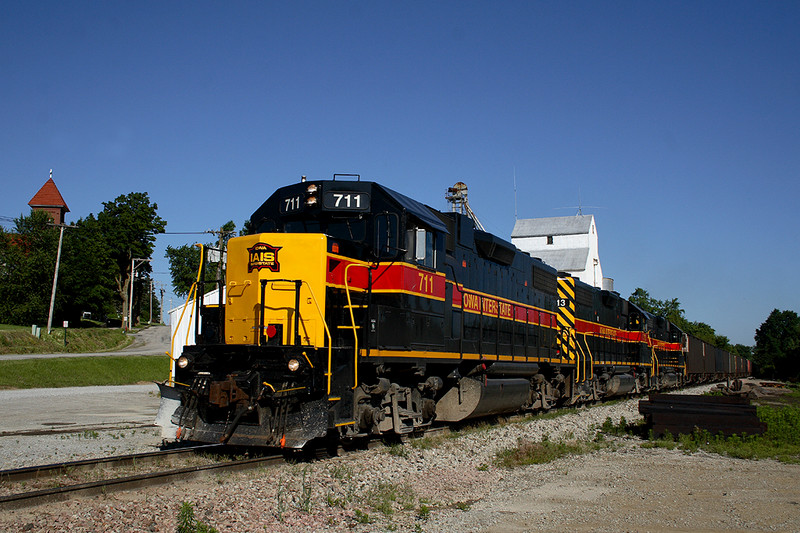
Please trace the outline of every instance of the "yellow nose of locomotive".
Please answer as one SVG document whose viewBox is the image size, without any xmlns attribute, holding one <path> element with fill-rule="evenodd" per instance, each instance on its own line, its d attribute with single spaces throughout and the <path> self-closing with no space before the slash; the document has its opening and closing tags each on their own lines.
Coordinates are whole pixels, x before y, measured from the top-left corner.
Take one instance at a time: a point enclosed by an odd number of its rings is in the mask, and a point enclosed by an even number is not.
<svg viewBox="0 0 800 533">
<path fill-rule="evenodd" d="M 230 344 L 244 344 L 257 345 L 266 343 L 284 345 L 298 344 L 317 347 L 325 346 L 325 336 L 322 313 L 325 307 L 325 269 L 327 249 L 327 236 L 319 234 L 264 233 L 231 239 L 228 244 L 227 280 L 225 320 L 225 343 Z"/>
</svg>

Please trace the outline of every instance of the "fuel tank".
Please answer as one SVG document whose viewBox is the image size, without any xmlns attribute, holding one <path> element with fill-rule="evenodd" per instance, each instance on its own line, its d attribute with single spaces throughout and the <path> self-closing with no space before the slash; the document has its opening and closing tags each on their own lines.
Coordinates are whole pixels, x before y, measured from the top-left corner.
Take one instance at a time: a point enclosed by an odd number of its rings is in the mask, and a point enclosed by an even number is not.
<svg viewBox="0 0 800 533">
<path fill-rule="evenodd" d="M 635 380 L 633 376 L 629 374 L 618 374 L 611 377 L 606 384 L 606 397 L 625 395 L 635 389 Z"/>
<path fill-rule="evenodd" d="M 436 421 L 456 422 L 472 418 L 515 411 L 528 402 L 530 398 L 530 382 L 525 379 L 488 379 L 482 380 L 470 378 L 462 378 L 457 386 L 451 388 L 436 404 Z"/>
</svg>

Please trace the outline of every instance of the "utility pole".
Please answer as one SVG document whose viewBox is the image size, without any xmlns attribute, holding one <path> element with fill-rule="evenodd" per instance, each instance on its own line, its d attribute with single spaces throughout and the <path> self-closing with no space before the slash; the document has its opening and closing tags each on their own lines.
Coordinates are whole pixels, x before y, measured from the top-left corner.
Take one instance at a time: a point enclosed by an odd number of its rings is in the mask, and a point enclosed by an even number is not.
<svg viewBox="0 0 800 533">
<path fill-rule="evenodd" d="M 219 249 L 219 260 L 217 264 L 217 279 L 221 279 L 222 273 L 222 268 L 224 249 L 223 250 L 224 240 L 223 242 L 224 234 L 221 227 L 219 233 L 218 245 Z"/>
<path fill-rule="evenodd" d="M 218 230 L 209 230 L 205 233 L 207 233 L 218 236 L 218 252 L 219 254 L 217 266 L 217 279 L 222 279 L 222 268 L 225 251 L 225 247 L 227 240 L 225 237 L 231 234 L 235 234 L 235 231 L 224 231 L 221 226 Z"/>
<path fill-rule="evenodd" d="M 160 289 L 160 324 L 164 324 L 163 316 L 164 306 L 164 291 L 163 284 L 162 282 Z"/>
<path fill-rule="evenodd" d="M 131 258 L 131 274 L 130 285 L 129 308 L 128 316 L 127 331 L 131 330 L 133 326 L 132 307 L 133 309 L 133 288 L 136 268 L 137 268 L 146 262 L 150 262 L 152 259 L 144 258 Z"/>
<path fill-rule="evenodd" d="M 152 324 L 153 300 L 153 280 L 151 277 L 150 282 L 150 299 L 149 297 L 150 303 L 149 319 L 148 322 L 150 324 Z"/>
<path fill-rule="evenodd" d="M 52 322 L 54 310 L 54 304 L 56 292 L 58 277 L 64 230 L 66 228 L 74 228 L 77 226 L 69 226 L 65 224 L 51 224 L 51 225 L 60 227 L 60 233 L 54 275 L 49 309 L 47 330 L 48 336 L 51 332 L 52 328 Z"/>
</svg>

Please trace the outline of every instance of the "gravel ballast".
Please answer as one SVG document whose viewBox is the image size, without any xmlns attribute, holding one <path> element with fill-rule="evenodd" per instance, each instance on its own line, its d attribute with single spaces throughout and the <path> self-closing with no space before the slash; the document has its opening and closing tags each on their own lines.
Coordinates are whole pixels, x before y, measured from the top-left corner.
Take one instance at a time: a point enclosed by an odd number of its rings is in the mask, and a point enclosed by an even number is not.
<svg viewBox="0 0 800 533">
<path fill-rule="evenodd" d="M 492 532 L 563 531 L 800 531 L 800 466 L 770 461 L 749 461 L 702 453 L 688 455 L 676 450 L 642 448 L 638 440 L 609 438 L 610 445 L 594 453 L 568 456 L 546 464 L 506 469 L 495 465 L 496 452 L 515 446 L 519 441 L 593 440 L 598 427 L 609 417 L 612 421 L 639 419 L 637 399 L 579 409 L 559 417 L 485 427 L 420 442 L 356 452 L 327 460 L 211 477 L 196 481 L 43 505 L 36 508 L 0 512 L 0 531 L 117 531 L 174 532 L 183 501 L 192 505 L 197 519 L 221 532 L 308 531 L 479 531 Z M 29 448 L 29 454 L 61 461 L 65 457 L 109 454 L 109 446 L 126 446 L 125 452 L 150 451 L 161 441 L 157 431 L 140 430 L 118 434 L 66 438 L 62 435 L 27 437 L 14 446 L 3 442 L 16 437 L 0 438 L 0 458 L 4 465 L 20 461 L 13 450 L 20 446 Z M 77 441 L 83 449 L 69 448 Z"/>
</svg>

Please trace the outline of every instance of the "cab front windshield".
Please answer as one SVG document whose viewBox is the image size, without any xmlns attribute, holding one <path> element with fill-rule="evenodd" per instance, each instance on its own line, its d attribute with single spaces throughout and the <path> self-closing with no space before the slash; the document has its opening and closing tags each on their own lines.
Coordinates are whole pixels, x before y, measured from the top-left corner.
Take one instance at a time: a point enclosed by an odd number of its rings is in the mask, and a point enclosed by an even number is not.
<svg viewBox="0 0 800 533">
<path fill-rule="evenodd" d="M 333 218 L 326 220 L 303 220 L 285 221 L 283 230 L 287 233 L 323 233 L 335 239 L 352 241 L 365 243 L 367 234 L 365 221 L 361 218 Z"/>
</svg>

